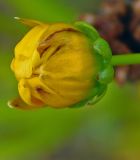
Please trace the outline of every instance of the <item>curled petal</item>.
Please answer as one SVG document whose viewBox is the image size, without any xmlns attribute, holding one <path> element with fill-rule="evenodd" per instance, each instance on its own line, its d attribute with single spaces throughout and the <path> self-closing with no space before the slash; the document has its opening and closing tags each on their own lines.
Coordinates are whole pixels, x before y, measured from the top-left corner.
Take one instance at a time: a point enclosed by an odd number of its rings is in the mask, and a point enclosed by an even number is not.
<svg viewBox="0 0 140 160">
<path fill-rule="evenodd" d="M 15 108 L 23 110 L 30 110 L 39 108 L 39 106 L 33 106 L 29 105 L 26 103 L 19 97 L 19 98 L 14 99 L 8 102 L 8 106 L 11 108 Z"/>
</svg>

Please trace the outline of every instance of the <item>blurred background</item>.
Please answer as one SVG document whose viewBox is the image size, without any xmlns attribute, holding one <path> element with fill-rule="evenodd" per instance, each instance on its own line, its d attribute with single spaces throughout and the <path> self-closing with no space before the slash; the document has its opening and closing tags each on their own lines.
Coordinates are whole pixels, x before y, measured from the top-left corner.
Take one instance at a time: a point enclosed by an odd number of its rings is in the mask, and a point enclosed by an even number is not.
<svg viewBox="0 0 140 160">
<path fill-rule="evenodd" d="M 83 15 L 86 13 L 94 13 L 98 14 L 101 1 L 97 0 L 58 0 L 29 0 L 20 1 L 18 0 L 0 0 L 0 86 L 0 160 L 20 160 L 24 159 L 35 160 L 140 160 L 140 87 L 139 80 L 133 82 L 127 81 L 122 85 L 114 80 L 110 85 L 104 98 L 97 104 L 88 108 L 67 109 L 57 110 L 49 108 L 45 108 L 31 111 L 24 111 L 8 108 L 7 101 L 17 96 L 18 94 L 17 87 L 17 83 L 13 74 L 10 69 L 10 65 L 14 52 L 14 46 L 29 29 L 18 23 L 12 18 L 16 16 L 35 19 L 47 22 L 57 22 L 55 21 L 71 22 L 77 20 L 82 15 L 81 19 L 87 20 Z"/>
</svg>

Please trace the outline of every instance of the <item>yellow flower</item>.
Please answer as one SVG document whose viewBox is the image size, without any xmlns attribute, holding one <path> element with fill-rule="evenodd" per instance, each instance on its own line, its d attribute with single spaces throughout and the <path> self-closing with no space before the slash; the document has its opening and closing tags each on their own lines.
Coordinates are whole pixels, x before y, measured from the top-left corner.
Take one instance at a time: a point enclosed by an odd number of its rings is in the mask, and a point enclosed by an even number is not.
<svg viewBox="0 0 140 160">
<path fill-rule="evenodd" d="M 8 103 L 11 106 L 26 109 L 32 108 L 36 108 L 46 106 L 57 108 L 70 107 L 79 103 L 82 101 L 89 99 L 97 77 L 98 66 L 97 64 L 96 57 L 91 46 L 91 42 L 87 36 L 83 34 L 80 30 L 73 25 L 69 24 L 59 23 L 51 24 L 47 24 L 33 20 L 19 19 L 22 22 L 32 27 L 31 29 L 15 47 L 15 56 L 11 64 L 12 71 L 14 72 L 16 77 L 18 81 L 18 87 L 19 93 L 21 98 L 16 99 Z"/>
</svg>

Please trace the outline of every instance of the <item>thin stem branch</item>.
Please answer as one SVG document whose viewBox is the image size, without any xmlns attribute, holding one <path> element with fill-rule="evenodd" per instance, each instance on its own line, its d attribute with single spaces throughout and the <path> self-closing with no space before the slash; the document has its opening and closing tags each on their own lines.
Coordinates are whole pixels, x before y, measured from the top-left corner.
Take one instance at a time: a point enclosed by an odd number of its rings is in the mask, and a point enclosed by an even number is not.
<svg viewBox="0 0 140 160">
<path fill-rule="evenodd" d="M 136 54 L 128 54 L 114 55 L 112 57 L 112 61 L 111 62 L 113 66 L 120 65 L 127 65 L 136 64 L 140 64 L 140 54 L 138 53 L 134 53 Z"/>
</svg>

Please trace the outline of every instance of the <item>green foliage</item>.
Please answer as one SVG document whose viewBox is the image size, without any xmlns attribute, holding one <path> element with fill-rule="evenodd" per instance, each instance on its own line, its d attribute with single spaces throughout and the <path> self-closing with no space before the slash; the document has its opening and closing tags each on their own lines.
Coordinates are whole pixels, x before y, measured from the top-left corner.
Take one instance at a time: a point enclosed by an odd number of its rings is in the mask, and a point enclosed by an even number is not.
<svg viewBox="0 0 140 160">
<path fill-rule="evenodd" d="M 103 147 L 108 150 L 107 154 L 114 150 L 117 154 L 117 150 L 125 150 L 129 149 L 129 151 L 140 148 L 140 100 L 140 94 L 138 97 L 138 91 L 137 86 L 128 84 L 124 87 L 120 88 L 114 83 L 110 85 L 106 95 L 96 106 L 92 106 L 89 108 L 81 108 L 58 110 L 48 108 L 40 109 L 41 110 L 26 111 L 16 110 L 8 108 L 7 103 L 8 100 L 14 97 L 18 94 L 17 89 L 17 83 L 10 69 L 10 65 L 14 50 L 14 46 L 22 36 L 22 35 L 27 29 L 13 20 L 14 16 L 37 19 L 44 21 L 62 21 L 69 22 L 75 19 L 82 8 L 79 8 L 86 2 L 82 0 L 77 10 L 72 8 L 70 5 L 65 7 L 66 1 L 46 0 L 35 1 L 31 0 L 30 1 L 26 0 L 22 1 L 16 0 L 0 0 L 0 6 L 4 5 L 5 10 L 0 10 L 0 17 L 1 21 L 0 30 L 0 82 L 1 85 L 0 90 L 0 160 L 22 159 L 26 155 L 39 154 L 42 152 L 47 153 L 60 146 L 68 139 L 78 132 L 80 132 L 82 139 L 86 140 L 89 139 L 92 144 L 98 143 L 98 145 Z M 79 0 L 74 2 L 78 5 Z M 98 152 L 102 155 L 102 150 Z"/>
</svg>

